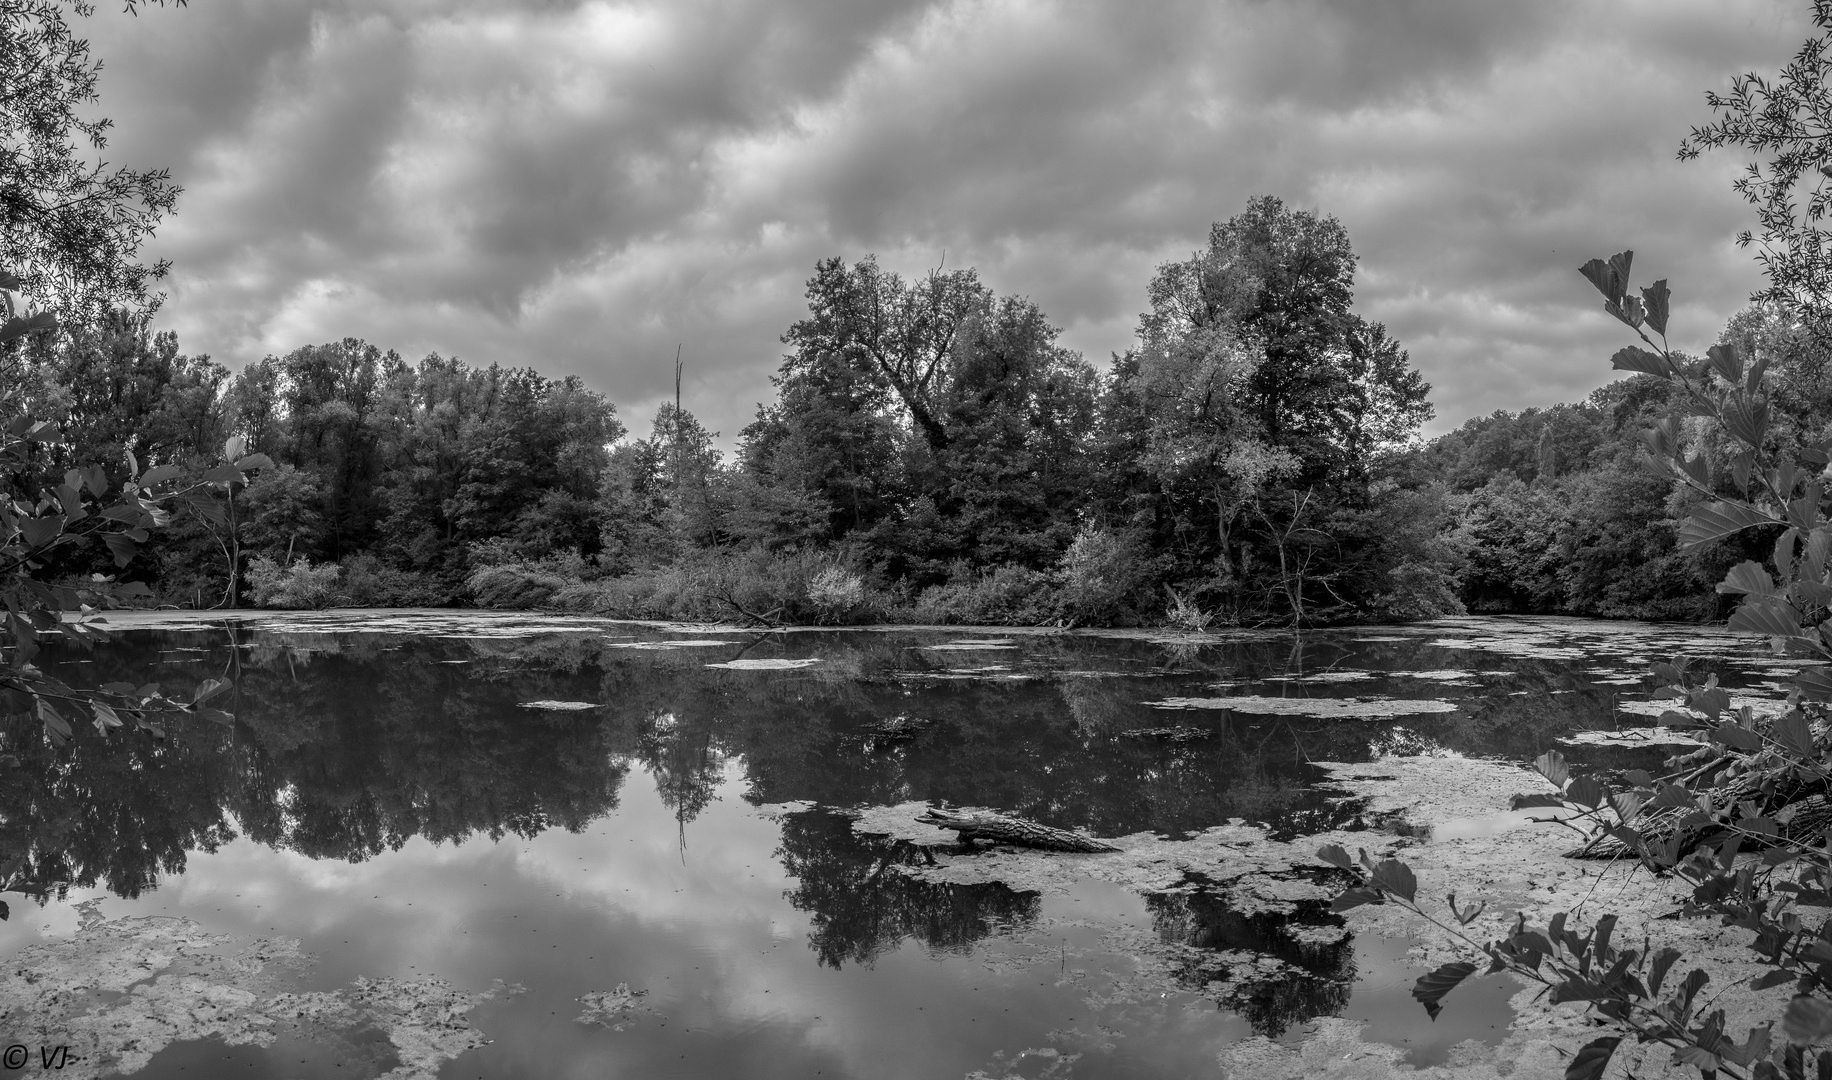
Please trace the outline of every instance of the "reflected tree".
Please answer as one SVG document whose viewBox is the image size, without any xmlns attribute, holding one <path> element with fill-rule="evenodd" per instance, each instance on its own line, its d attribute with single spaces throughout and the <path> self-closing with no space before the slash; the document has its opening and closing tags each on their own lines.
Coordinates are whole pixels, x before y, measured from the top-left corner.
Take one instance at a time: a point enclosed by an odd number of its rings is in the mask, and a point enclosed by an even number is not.
<svg viewBox="0 0 1832 1080">
<path fill-rule="evenodd" d="M 798 884 L 786 897 L 796 909 L 810 913 L 813 926 L 808 943 L 822 965 L 838 970 L 848 962 L 867 966 L 908 939 L 918 940 L 931 950 L 964 953 L 978 941 L 1004 928 L 1027 925 L 1036 919 L 1041 909 L 1039 894 L 1015 892 L 1001 885 L 932 884 L 893 871 L 893 865 L 922 861 L 920 850 L 909 845 L 857 835 L 847 817 L 819 811 L 787 815 L 783 821 L 782 844 L 776 853 Z"/>
</svg>

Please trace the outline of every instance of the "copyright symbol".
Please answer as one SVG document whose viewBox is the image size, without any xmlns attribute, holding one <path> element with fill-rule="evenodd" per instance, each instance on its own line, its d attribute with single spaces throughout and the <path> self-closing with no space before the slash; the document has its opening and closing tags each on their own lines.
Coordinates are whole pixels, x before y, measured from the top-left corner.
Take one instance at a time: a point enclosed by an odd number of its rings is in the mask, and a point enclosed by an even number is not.
<svg viewBox="0 0 1832 1080">
<path fill-rule="evenodd" d="M 7 1046 L 0 1058 L 0 1065 L 9 1070 L 16 1070 L 24 1068 L 29 1058 L 28 1048 L 22 1044 L 12 1044 Z"/>
</svg>

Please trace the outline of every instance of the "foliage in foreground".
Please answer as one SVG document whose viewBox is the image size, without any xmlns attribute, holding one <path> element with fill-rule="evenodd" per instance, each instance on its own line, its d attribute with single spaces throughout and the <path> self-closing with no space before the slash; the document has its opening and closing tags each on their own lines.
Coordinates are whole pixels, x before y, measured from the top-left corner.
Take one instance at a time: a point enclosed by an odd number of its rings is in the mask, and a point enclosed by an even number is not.
<svg viewBox="0 0 1832 1080">
<path fill-rule="evenodd" d="M 1723 1009 L 1705 1012 L 1698 998 L 1710 975 L 1700 968 L 1675 978 L 1676 950 L 1643 951 L 1614 942 L 1614 914 L 1581 933 L 1563 913 L 1537 928 L 1520 916 L 1508 937 L 1482 944 L 1463 932 L 1482 909 L 1460 907 L 1453 893 L 1444 919 L 1423 910 L 1412 871 L 1398 860 L 1354 862 L 1339 846 L 1326 846 L 1319 857 L 1360 879 L 1337 901 L 1336 910 L 1389 901 L 1421 915 L 1485 958 L 1490 972 L 1507 971 L 1548 988 L 1550 1003 L 1580 1002 L 1619 1032 L 1588 1043 L 1567 1067 L 1570 1080 L 1598 1078 L 1625 1037 L 1673 1046 L 1675 1063 L 1694 1066 L 1705 1076 L 1803 1079 L 1811 1049 L 1832 1040 L 1832 923 L 1812 910 L 1832 907 L 1832 742 L 1832 608 L 1832 525 L 1824 506 L 1832 459 L 1832 439 L 1785 452 L 1772 438 L 1765 358 L 1749 364 L 1733 344 L 1713 346 L 1703 361 L 1690 361 L 1665 346 L 1669 296 L 1665 280 L 1629 294 L 1630 251 L 1581 268 L 1606 299 L 1606 310 L 1636 331 L 1647 347 L 1626 346 L 1613 357 L 1614 367 L 1663 379 L 1721 435 L 1735 494 L 1723 498 L 1706 453 L 1675 414 L 1644 436 L 1656 461 L 1706 500 L 1680 525 L 1680 542 L 1692 548 L 1748 534 L 1773 542 L 1769 568 L 1751 559 L 1732 567 L 1717 589 L 1741 599 L 1729 628 L 1766 635 L 1778 653 L 1823 662 L 1802 670 L 1781 716 L 1757 718 L 1747 706 L 1735 709 L 1714 676 L 1700 680 L 1682 659 L 1654 667 L 1658 697 L 1685 707 L 1663 712 L 1662 724 L 1698 731 L 1698 749 L 1672 758 L 1659 778 L 1639 769 L 1616 776 L 1571 776 L 1561 756 L 1547 753 L 1535 765 L 1553 791 L 1516 797 L 1513 807 L 1554 809 L 1561 823 L 1585 834 L 1584 855 L 1608 849 L 1693 885 L 1683 915 L 1712 918 L 1752 932 L 1751 948 L 1768 971 L 1751 985 L 1757 990 L 1791 984 L 1795 991 L 1775 1040 L 1769 1026 L 1754 1028 L 1741 1040 L 1726 1029 Z M 1441 998 L 1480 967 L 1469 961 L 1443 965 L 1417 982 L 1413 994 L 1435 1018 Z M 1819 1052 L 1819 1076 L 1832 1066 L 1832 1051 Z"/>
</svg>

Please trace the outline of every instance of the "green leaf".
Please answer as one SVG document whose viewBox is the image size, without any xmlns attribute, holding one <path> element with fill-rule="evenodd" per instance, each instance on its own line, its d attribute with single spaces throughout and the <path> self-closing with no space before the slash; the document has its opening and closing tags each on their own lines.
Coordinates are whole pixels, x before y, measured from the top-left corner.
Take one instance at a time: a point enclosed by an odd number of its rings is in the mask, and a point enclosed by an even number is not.
<svg viewBox="0 0 1832 1080">
<path fill-rule="evenodd" d="M 37 714 L 55 743 L 60 746 L 67 742 L 72 734 L 72 729 L 65 719 L 50 702 L 39 697 L 35 702 Z"/>
<path fill-rule="evenodd" d="M 199 704 L 229 688 L 232 684 L 226 680 L 212 678 L 206 680 L 198 686 L 192 700 L 192 704 Z"/>
<path fill-rule="evenodd" d="M 234 467 L 240 471 L 246 472 L 258 469 L 270 469 L 274 467 L 272 460 L 263 452 L 242 457 L 234 462 Z"/>
<path fill-rule="evenodd" d="M 1797 637 L 1803 635 L 1803 630 L 1790 606 L 1782 601 L 1771 599 L 1754 600 L 1746 599 L 1726 623 L 1728 629 L 1772 636 Z"/>
<path fill-rule="evenodd" d="M 43 517 L 18 519 L 18 526 L 22 539 L 28 548 L 42 548 L 48 546 L 64 533 L 65 517 L 61 513 Z"/>
<path fill-rule="evenodd" d="M 0 327 L 0 343 L 6 343 L 33 333 L 54 330 L 58 324 L 55 315 L 49 312 L 42 312 L 30 316 L 9 318 Z"/>
<path fill-rule="evenodd" d="M 1569 777 L 1569 771 L 1564 758 L 1557 750 L 1551 750 L 1539 756 L 1534 763 L 1534 768 L 1549 782 L 1556 788 L 1563 789 Z"/>
<path fill-rule="evenodd" d="M 1733 400 L 1725 405 L 1722 411 L 1722 419 L 1725 429 L 1735 438 L 1750 447 L 1759 447 L 1764 443 L 1768 422 L 1768 412 L 1766 403 L 1754 403 Z M 1790 489 L 1791 484 L 1780 488 L 1784 494 Z"/>
<path fill-rule="evenodd" d="M 1321 847 L 1317 854 L 1318 858 L 1327 863 L 1345 870 L 1353 870 L 1354 862 L 1343 847 L 1333 844 L 1328 844 Z"/>
<path fill-rule="evenodd" d="M 138 478 L 138 483 L 142 489 L 149 489 L 163 483 L 179 477 L 183 475 L 183 470 L 177 466 L 169 465 L 159 465 L 147 470 L 145 474 Z"/>
<path fill-rule="evenodd" d="M 1696 807 L 1697 803 L 1694 795 L 1681 785 L 1673 783 L 1663 783 L 1653 798 L 1646 804 L 1645 809 L 1651 810 L 1668 809 L 1687 809 Z"/>
<path fill-rule="evenodd" d="M 1683 1045 L 1676 1048 L 1672 1059 L 1674 1063 L 1690 1066 L 1699 1069 L 1702 1074 L 1710 1076 L 1723 1067 L 1718 1055 L 1694 1045 Z"/>
<path fill-rule="evenodd" d="M 1456 962 L 1443 965 L 1419 979 L 1410 994 L 1424 1006 L 1433 1022 L 1442 1010 L 1440 1002 L 1448 993 L 1478 969 L 1477 964 L 1466 962 Z"/>
<path fill-rule="evenodd" d="M 1774 517 L 1743 503 L 1720 501 L 1701 508 L 1681 522 L 1679 530 L 1679 541 L 1682 548 L 1689 548 L 1718 541 L 1755 526 L 1780 523 Z"/>
<path fill-rule="evenodd" d="M 1581 1048 L 1566 1068 L 1564 1080 L 1599 1080 L 1607 1068 L 1614 1051 L 1622 1040 L 1622 1036 L 1609 1036 L 1596 1039 Z"/>
<path fill-rule="evenodd" d="M 1593 284 L 1609 303 L 1619 304 L 1623 298 L 1626 291 L 1626 277 L 1617 270 L 1617 261 L 1627 256 L 1632 258 L 1632 251 L 1618 256 L 1608 262 L 1594 258 L 1588 261 L 1579 268 L 1581 274 Z"/>
<path fill-rule="evenodd" d="M 105 533 L 102 537 L 112 556 L 117 567 L 125 567 L 133 558 L 139 549 L 139 544 L 123 534 L 113 533 Z"/>
<path fill-rule="evenodd" d="M 1733 344 L 1725 343 L 1711 346 L 1707 351 L 1707 357 L 1712 367 L 1728 381 L 1734 385 L 1741 379 L 1743 372 L 1743 363 L 1742 358 Z"/>
<path fill-rule="evenodd" d="M 1792 999 L 1781 1021 L 1782 1033 L 1789 1043 L 1797 1045 L 1810 1045 L 1822 1042 L 1832 1035 L 1832 1003 L 1806 994 Z"/>
<path fill-rule="evenodd" d="M 1751 984 L 1752 989 L 1759 991 L 1781 985 L 1797 978 L 1796 973 L 1781 969 L 1776 969 L 1762 975 Z"/>
<path fill-rule="evenodd" d="M 1410 902 L 1414 899 L 1417 887 L 1416 879 L 1408 866 L 1396 860 L 1388 859 L 1377 864 L 1372 871 L 1372 883 L 1381 890 L 1398 896 Z"/>
<path fill-rule="evenodd" d="M 1601 805 L 1607 795 L 1607 789 L 1593 777 L 1587 775 L 1573 779 L 1566 791 L 1567 797 L 1582 806 L 1593 809 Z"/>
<path fill-rule="evenodd" d="M 1652 958 L 1650 973 L 1647 985 L 1651 994 L 1658 994 L 1667 973 L 1681 955 L 1679 951 L 1670 947 L 1659 950 Z"/>
<path fill-rule="evenodd" d="M 1759 751 L 1764 745 L 1762 740 L 1756 733 L 1734 725 L 1727 724 L 1710 730 L 1710 736 L 1712 740 L 1732 749 L 1748 752 Z"/>
<path fill-rule="evenodd" d="M 123 726 L 123 722 L 112 707 L 104 702 L 91 700 L 90 704 L 95 716 L 95 725 L 98 731 L 104 733 L 111 728 L 118 728 Z"/>
<path fill-rule="evenodd" d="M 1334 913 L 1340 913 L 1363 905 L 1384 903 L 1384 897 L 1378 892 L 1367 887 L 1357 886 L 1347 890 L 1333 901 L 1329 910 Z"/>
<path fill-rule="evenodd" d="M 1624 346 L 1611 357 L 1612 369 L 1646 373 L 1664 377 L 1671 375 L 1672 368 L 1669 362 L 1657 354 L 1636 346 Z"/>
<path fill-rule="evenodd" d="M 1796 677 L 1795 684 L 1807 698 L 1820 701 L 1832 701 L 1832 667 L 1823 665 L 1804 669 Z"/>
<path fill-rule="evenodd" d="M 1565 806 L 1564 798 L 1558 794 L 1545 794 L 1517 794 L 1512 796 L 1510 800 L 1510 809 L 1515 810 L 1539 808 L 1561 808 Z"/>
<path fill-rule="evenodd" d="M 1747 560 L 1731 568 L 1722 582 L 1715 587 L 1719 594 L 1742 594 L 1759 597 L 1768 597 L 1776 595 L 1776 587 L 1769 573 L 1757 562 Z"/>
<path fill-rule="evenodd" d="M 1648 324 L 1658 333 L 1664 337 L 1669 314 L 1670 292 L 1666 279 L 1659 279 L 1651 285 L 1641 289 Z"/>
<path fill-rule="evenodd" d="M 1812 757 L 1815 752 L 1811 729 L 1804 715 L 1796 708 L 1774 719 L 1773 728 L 1776 739 L 1791 752 L 1803 758 Z"/>
</svg>

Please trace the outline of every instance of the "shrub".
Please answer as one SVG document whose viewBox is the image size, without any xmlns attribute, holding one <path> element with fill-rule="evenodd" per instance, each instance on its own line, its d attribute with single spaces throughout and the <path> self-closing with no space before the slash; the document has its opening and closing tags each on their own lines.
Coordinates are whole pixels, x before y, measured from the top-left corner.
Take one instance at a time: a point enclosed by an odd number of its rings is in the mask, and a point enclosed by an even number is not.
<svg viewBox="0 0 1832 1080">
<path fill-rule="evenodd" d="M 865 585 L 861 576 L 838 566 L 828 566 L 818 570 L 809 583 L 807 593 L 809 602 L 822 622 L 841 623 L 865 605 Z"/>
<path fill-rule="evenodd" d="M 1452 615 L 1465 615 L 1466 610 L 1458 595 L 1458 582 L 1456 577 L 1441 567 L 1407 558 L 1389 572 L 1390 590 L 1376 597 L 1374 605 L 1377 616 L 1384 620 L 1401 622 L 1434 619 Z"/>
<path fill-rule="evenodd" d="M 562 576 L 517 565 L 482 566 L 466 577 L 465 586 L 477 604 L 484 607 L 514 609 L 533 609 L 544 605 L 570 583 Z"/>
<path fill-rule="evenodd" d="M 451 602 L 451 590 L 429 575 L 388 566 L 372 555 L 359 555 L 342 560 L 339 587 L 339 604 L 360 607 L 428 607 L 443 606 Z"/>
<path fill-rule="evenodd" d="M 250 563 L 247 576 L 251 589 L 251 599 L 258 608 L 315 609 L 331 606 L 337 598 L 340 569 L 335 563 L 314 567 L 304 558 L 284 567 L 264 556 L 257 556 Z"/>
<path fill-rule="evenodd" d="M 1170 596 L 1172 602 L 1166 613 L 1166 622 L 1169 627 L 1188 633 L 1201 633 L 1206 630 L 1213 618 L 1213 614 L 1202 610 L 1184 594 L 1180 594 L 1173 588 L 1167 585 L 1166 589 Z"/>
<path fill-rule="evenodd" d="M 960 563 L 948 583 L 924 589 L 904 614 L 913 622 L 931 624 L 1042 625 L 1056 621 L 1058 608 L 1056 581 L 1052 575 L 1016 565 L 999 566 L 975 575 Z"/>
<path fill-rule="evenodd" d="M 1151 575 L 1144 551 L 1133 536 L 1091 526 L 1084 527 L 1063 555 L 1059 565 L 1061 586 L 1058 602 L 1062 616 L 1073 625 L 1113 625 L 1136 620 L 1138 602 L 1149 585 Z"/>
</svg>

